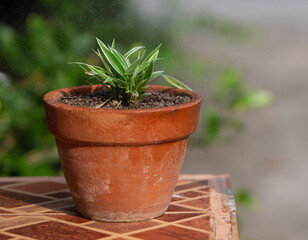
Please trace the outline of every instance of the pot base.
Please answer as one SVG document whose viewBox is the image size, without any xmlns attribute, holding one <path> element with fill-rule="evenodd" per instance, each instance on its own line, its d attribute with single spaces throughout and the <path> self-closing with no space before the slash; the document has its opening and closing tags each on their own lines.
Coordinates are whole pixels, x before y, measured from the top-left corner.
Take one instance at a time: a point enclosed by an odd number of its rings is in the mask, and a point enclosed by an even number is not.
<svg viewBox="0 0 308 240">
<path fill-rule="evenodd" d="M 127 222 L 134 222 L 145 221 L 156 218 L 161 216 L 165 213 L 165 209 L 163 212 L 161 212 L 158 214 L 148 217 L 131 218 L 121 219 L 110 219 L 101 217 L 91 216 L 86 216 L 86 214 L 83 214 L 79 213 L 84 217 L 93 220 L 98 221 L 114 223 Z"/>
</svg>

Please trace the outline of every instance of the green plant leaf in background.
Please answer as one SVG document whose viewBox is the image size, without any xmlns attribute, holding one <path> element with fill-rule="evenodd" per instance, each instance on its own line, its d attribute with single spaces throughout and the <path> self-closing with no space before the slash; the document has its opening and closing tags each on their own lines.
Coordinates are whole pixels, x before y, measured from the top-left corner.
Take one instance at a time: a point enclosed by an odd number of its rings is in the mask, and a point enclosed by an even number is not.
<svg viewBox="0 0 308 240">
<path fill-rule="evenodd" d="M 273 96 L 271 92 L 264 90 L 260 90 L 256 91 L 251 91 L 249 92 L 239 99 L 238 100 L 233 106 L 234 111 L 239 112 L 244 112 L 251 109 L 257 108 L 261 108 L 269 106 L 272 102 L 273 100 Z"/>
<path fill-rule="evenodd" d="M 216 109 L 212 107 L 209 107 L 204 111 L 202 119 L 203 120 L 202 125 L 203 125 L 201 143 L 204 144 L 209 144 L 219 139 L 223 125 L 225 124 L 225 120 L 221 113 Z"/>
</svg>

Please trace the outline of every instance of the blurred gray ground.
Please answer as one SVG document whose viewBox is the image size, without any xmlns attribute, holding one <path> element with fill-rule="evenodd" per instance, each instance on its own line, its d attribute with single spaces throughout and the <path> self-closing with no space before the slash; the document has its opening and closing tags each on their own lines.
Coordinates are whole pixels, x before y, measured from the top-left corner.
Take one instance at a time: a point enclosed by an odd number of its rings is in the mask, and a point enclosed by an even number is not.
<svg viewBox="0 0 308 240">
<path fill-rule="evenodd" d="M 308 97 L 308 1 L 292 0 L 266 1 L 231 0 L 211 1 L 205 0 L 195 1 L 177 1 L 187 11 L 198 12 L 202 10 L 209 11 L 215 15 L 230 19 L 255 28 L 258 33 L 257 40 L 246 44 L 226 42 L 208 38 L 204 35 L 192 36 L 183 41 L 183 49 L 190 50 L 196 55 L 203 56 L 214 61 L 234 66 L 242 71 L 246 82 L 250 87 L 270 90 L 274 95 L 274 102 L 270 107 L 245 114 L 244 121 L 246 125 L 244 132 L 238 135 L 230 145 L 217 145 L 205 150 L 197 148 L 188 148 L 182 173 L 211 173 L 216 174 L 227 173 L 231 174 L 234 189 L 248 188 L 258 200 L 260 206 L 256 212 L 240 211 L 242 226 L 242 239 L 278 239 L 282 240 L 307 239 L 308 233 L 308 176 L 307 172 L 308 168 L 308 111 L 307 107 Z M 164 1 L 145 1 L 146 5 L 137 1 L 143 9 L 149 11 L 149 14 L 159 14 Z"/>
</svg>

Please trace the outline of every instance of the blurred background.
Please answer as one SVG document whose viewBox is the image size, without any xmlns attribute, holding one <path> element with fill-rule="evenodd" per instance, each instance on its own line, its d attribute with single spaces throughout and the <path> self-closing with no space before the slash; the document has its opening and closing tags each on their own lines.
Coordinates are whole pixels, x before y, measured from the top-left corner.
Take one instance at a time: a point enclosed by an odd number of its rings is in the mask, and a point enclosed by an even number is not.
<svg viewBox="0 0 308 240">
<path fill-rule="evenodd" d="M 98 60 L 90 48 L 96 48 L 95 36 L 110 44 L 115 37 L 118 49 L 124 51 L 140 43 L 150 49 L 163 42 L 160 55 L 163 59 L 157 63 L 156 69 L 160 69 L 186 83 L 203 97 L 203 104 L 198 131 L 190 139 L 182 173 L 205 174 L 230 174 L 236 199 L 241 239 L 253 240 L 260 239 L 307 239 L 308 229 L 307 181 L 308 130 L 305 126 L 308 120 L 307 104 L 308 100 L 307 88 L 308 56 L 307 52 L 308 34 L 308 2 L 303 0 L 256 1 L 248 0 L 222 0 L 218 1 L 200 0 L 149 0 L 111 1 L 86 0 L 47 0 L 17 1 L 2 0 L 0 4 L 0 176 L 60 175 L 61 170 L 54 141 L 46 126 L 42 98 L 46 92 L 59 88 L 87 84 L 83 70 L 66 63 L 76 61 L 98 64 Z M 154 84 L 164 84 L 159 80 L 155 80 Z"/>
</svg>

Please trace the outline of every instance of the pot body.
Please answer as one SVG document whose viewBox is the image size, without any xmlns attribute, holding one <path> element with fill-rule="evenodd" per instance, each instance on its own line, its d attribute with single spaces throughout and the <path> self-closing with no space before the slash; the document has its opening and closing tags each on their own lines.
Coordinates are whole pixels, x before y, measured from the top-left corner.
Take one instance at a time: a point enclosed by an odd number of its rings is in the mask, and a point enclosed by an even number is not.
<svg viewBox="0 0 308 240">
<path fill-rule="evenodd" d="M 167 208 L 170 201 L 183 163 L 188 137 L 197 127 L 201 102 L 200 96 L 193 92 L 160 86 L 152 86 L 148 91 L 167 92 L 171 94 L 184 94 L 192 96 L 192 100 L 188 103 L 175 106 L 156 109 L 145 109 L 123 110 L 85 108 L 66 105 L 57 101 L 65 94 L 80 94 L 86 92 L 99 90 L 100 86 L 92 85 L 61 89 L 47 93 L 44 97 L 44 102 L 48 128 L 55 137 L 62 168 L 77 209 L 82 216 L 97 220 L 117 222 L 139 221 L 161 216 Z"/>
</svg>

